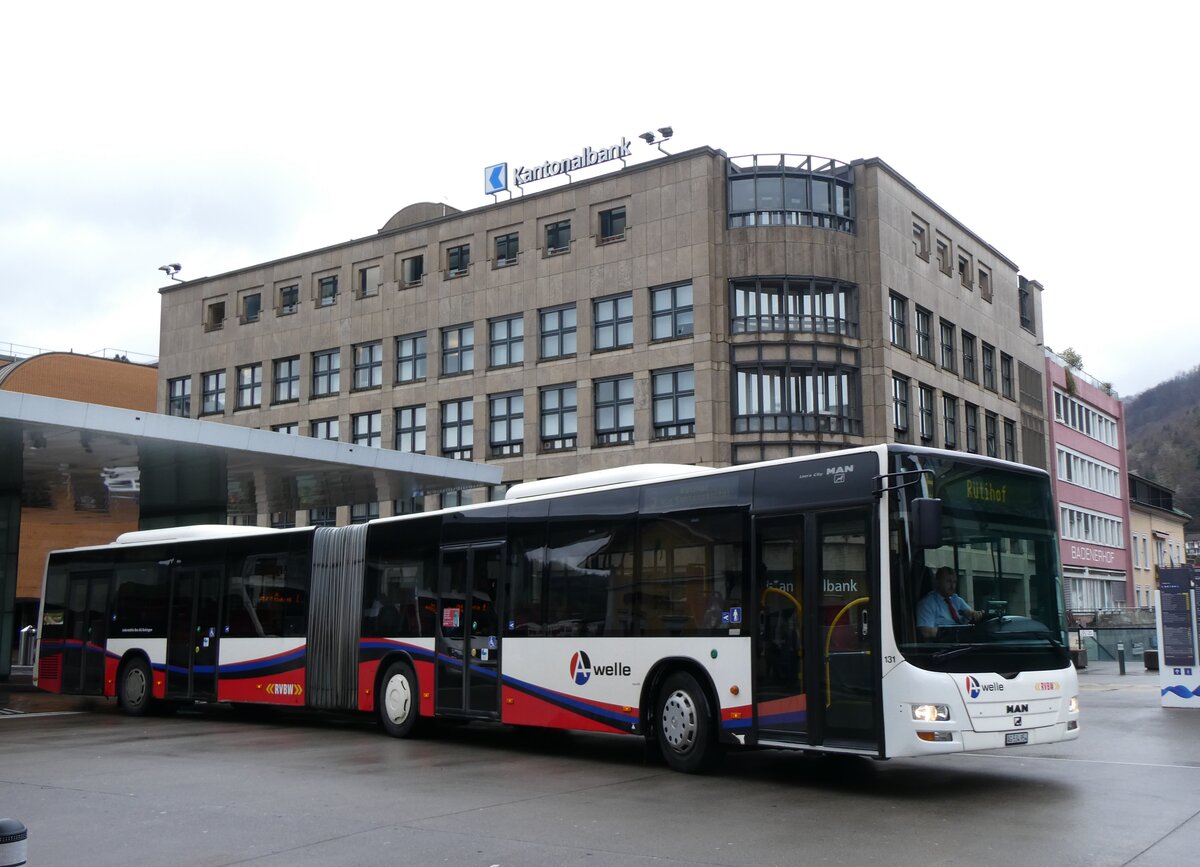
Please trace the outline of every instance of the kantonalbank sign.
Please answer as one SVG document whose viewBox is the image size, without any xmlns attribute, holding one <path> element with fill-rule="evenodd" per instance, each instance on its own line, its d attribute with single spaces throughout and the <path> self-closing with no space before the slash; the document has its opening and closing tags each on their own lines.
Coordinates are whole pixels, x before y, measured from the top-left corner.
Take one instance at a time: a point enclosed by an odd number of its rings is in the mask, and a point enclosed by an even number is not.
<svg viewBox="0 0 1200 867">
<path fill-rule="evenodd" d="M 631 144 L 623 135 L 619 143 L 595 149 L 587 145 L 578 153 L 547 161 L 539 165 L 515 167 L 512 171 L 512 180 L 518 186 L 547 179 L 614 160 L 622 160 L 631 157 Z M 505 162 L 485 167 L 484 194 L 494 194 L 508 190 L 509 164 Z"/>
</svg>

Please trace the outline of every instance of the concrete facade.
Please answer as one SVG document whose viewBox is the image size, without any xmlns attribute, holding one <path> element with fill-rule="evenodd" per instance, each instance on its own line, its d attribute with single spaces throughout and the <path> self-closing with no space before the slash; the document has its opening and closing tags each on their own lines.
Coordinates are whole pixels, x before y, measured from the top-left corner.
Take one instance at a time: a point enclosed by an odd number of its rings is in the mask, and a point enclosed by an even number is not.
<svg viewBox="0 0 1200 867">
<path fill-rule="evenodd" d="M 1054 495 L 1059 514 L 1060 551 L 1069 613 L 1081 622 L 1089 622 L 1098 612 L 1137 604 L 1130 578 L 1129 537 L 1130 520 L 1123 404 L 1111 388 L 1087 375 L 1047 348 L 1045 355 L 1047 406 L 1051 408 L 1050 441 Z"/>
<path fill-rule="evenodd" d="M 847 163 L 783 154 L 728 158 L 722 151 L 702 148 L 463 212 L 428 202 L 401 210 L 373 236 L 162 288 L 158 411 L 309 435 L 337 434 L 339 438 L 499 464 L 506 484 L 640 462 L 671 462 L 718 466 L 894 439 L 974 451 L 1045 466 L 1045 389 L 1042 382 L 1040 285 L 1021 277 L 1016 266 L 877 158 Z M 340 361 L 339 382 L 333 388 L 326 368 L 331 350 Z M 424 339 L 423 371 L 412 356 L 419 337 Z"/>
</svg>

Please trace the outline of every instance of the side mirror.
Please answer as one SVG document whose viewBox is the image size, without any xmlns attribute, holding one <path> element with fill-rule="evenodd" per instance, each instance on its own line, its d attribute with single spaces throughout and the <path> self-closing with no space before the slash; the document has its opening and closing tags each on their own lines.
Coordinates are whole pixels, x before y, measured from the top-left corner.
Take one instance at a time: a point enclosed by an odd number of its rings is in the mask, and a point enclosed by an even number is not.
<svg viewBox="0 0 1200 867">
<path fill-rule="evenodd" d="M 911 503 L 909 514 L 912 533 L 911 543 L 918 549 L 928 549 L 940 547 L 942 543 L 942 500 L 933 498 L 914 498 Z"/>
</svg>

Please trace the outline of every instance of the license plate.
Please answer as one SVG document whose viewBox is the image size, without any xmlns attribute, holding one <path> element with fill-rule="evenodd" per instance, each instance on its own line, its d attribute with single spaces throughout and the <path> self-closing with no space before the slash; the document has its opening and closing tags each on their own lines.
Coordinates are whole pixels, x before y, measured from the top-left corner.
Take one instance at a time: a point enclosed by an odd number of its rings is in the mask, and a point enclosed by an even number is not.
<svg viewBox="0 0 1200 867">
<path fill-rule="evenodd" d="M 1029 740 L 1029 732 L 1011 732 L 1005 734 L 1005 742 L 1006 746 L 1013 745 L 1027 744 Z"/>
</svg>

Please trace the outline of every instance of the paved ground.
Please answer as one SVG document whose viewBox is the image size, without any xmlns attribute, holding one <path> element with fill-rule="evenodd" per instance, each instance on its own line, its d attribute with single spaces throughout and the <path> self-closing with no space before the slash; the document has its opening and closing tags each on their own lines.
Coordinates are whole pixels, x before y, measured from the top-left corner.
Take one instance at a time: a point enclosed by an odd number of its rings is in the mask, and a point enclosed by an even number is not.
<svg viewBox="0 0 1200 867">
<path fill-rule="evenodd" d="M 733 755 L 714 777 L 688 777 L 668 771 L 631 738 L 537 733 L 469 725 L 410 742 L 385 738 L 371 722 L 355 719 L 288 715 L 268 720 L 244 720 L 223 708 L 139 720 L 122 717 L 107 700 L 73 700 L 0 685 L 0 816 L 17 817 L 28 826 L 30 865 L 531 865 L 742 865 L 791 864 L 970 865 L 1181 865 L 1194 862 L 1200 849 L 1200 712 L 1160 708 L 1157 677 L 1132 665 L 1124 678 L 1107 662 L 1082 670 L 1083 734 L 1075 743 L 978 755 L 884 762 L 820 759 L 769 751 Z"/>
</svg>

